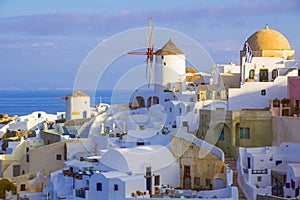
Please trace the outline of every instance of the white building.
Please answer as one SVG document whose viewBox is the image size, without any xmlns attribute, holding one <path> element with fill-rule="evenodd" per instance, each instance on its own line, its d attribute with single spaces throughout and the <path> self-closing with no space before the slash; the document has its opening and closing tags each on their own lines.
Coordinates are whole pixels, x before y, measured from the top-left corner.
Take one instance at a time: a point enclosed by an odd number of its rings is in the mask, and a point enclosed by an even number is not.
<svg viewBox="0 0 300 200">
<path fill-rule="evenodd" d="M 39 125 L 42 124 L 46 121 L 49 122 L 53 122 L 59 118 L 60 116 L 61 115 L 49 114 L 45 113 L 47 112 L 41 111 L 36 111 L 32 113 L 27 115 L 17 117 L 17 118 L 9 123 L 7 129 L 12 130 L 26 130 L 24 131 L 30 130 L 34 130 L 37 128 L 43 128 L 43 125 Z"/>
<path fill-rule="evenodd" d="M 171 39 L 160 49 L 156 52 L 155 57 L 156 61 L 155 68 L 155 74 L 154 78 L 155 82 L 155 90 L 161 92 L 165 89 L 173 91 L 183 91 L 186 87 L 185 83 L 186 65 L 186 58 L 184 52 L 175 45 Z"/>
<path fill-rule="evenodd" d="M 253 109 L 262 109 L 269 106 L 269 100 L 277 98 L 280 99 L 287 97 L 287 76 L 299 76 L 298 72 L 299 64 L 293 60 L 295 51 L 291 49 L 288 41 L 282 34 L 266 26 L 265 28 L 251 35 L 246 42 L 252 50 L 253 58 L 250 62 L 245 62 L 245 55 L 246 49 L 241 50 L 240 55 L 241 65 L 241 82 L 240 88 L 230 88 L 228 91 L 228 110 Z"/>
<path fill-rule="evenodd" d="M 49 178 L 49 184 L 44 193 L 50 192 L 51 199 L 63 198 L 82 199 L 123 199 L 130 198 L 134 195 L 138 196 L 142 195 L 149 198 L 149 193 L 153 194 L 157 192 L 162 185 L 172 185 L 174 188 L 180 186 L 180 171 L 179 166 L 170 150 L 164 146 L 155 145 L 149 146 L 142 146 L 131 148 L 110 149 L 97 159 L 94 164 L 84 161 L 66 161 L 65 165 L 70 168 L 52 173 Z"/>
<path fill-rule="evenodd" d="M 90 96 L 89 96 L 81 91 L 77 91 L 67 96 L 66 109 L 66 120 L 76 119 L 85 118 L 90 118 L 91 116 L 90 100 Z"/>
<path fill-rule="evenodd" d="M 300 183 L 300 163 L 291 163 L 287 165 L 287 176 L 286 185 L 284 189 L 284 191 L 285 197 L 289 198 L 298 197 L 299 199 Z"/>
<path fill-rule="evenodd" d="M 280 146 L 265 147 L 255 148 L 239 148 L 239 158 L 237 162 L 238 179 L 240 188 L 244 191 L 244 193 L 248 199 L 256 199 L 257 194 L 266 195 L 270 195 L 285 197 L 289 196 L 291 197 L 295 197 L 296 191 L 299 185 L 298 178 L 300 174 L 299 168 L 300 158 L 296 152 L 300 152 L 300 144 L 294 143 L 281 143 Z M 290 188 L 292 180 L 294 181 L 294 185 L 298 184 L 298 185 Z"/>
</svg>

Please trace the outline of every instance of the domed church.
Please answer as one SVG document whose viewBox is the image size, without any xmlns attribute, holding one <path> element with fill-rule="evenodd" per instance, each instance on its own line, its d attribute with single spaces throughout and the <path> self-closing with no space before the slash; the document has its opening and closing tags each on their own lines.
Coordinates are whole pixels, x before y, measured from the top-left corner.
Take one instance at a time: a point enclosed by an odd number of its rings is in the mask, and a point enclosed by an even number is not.
<svg viewBox="0 0 300 200">
<path fill-rule="evenodd" d="M 298 65 L 296 61 L 294 61 L 295 50 L 293 50 L 285 36 L 278 31 L 270 29 L 267 24 L 265 28 L 254 33 L 247 39 L 243 46 L 243 48 L 240 52 L 240 88 L 230 88 L 228 92 L 228 110 L 252 109 L 259 108 L 263 109 L 269 106 L 269 101 L 276 98 L 281 99 L 287 97 L 287 79 L 291 76 L 298 76 Z"/>
<path fill-rule="evenodd" d="M 272 29 L 271 30 L 267 24 L 265 28 L 256 32 L 249 37 L 246 42 L 250 47 L 253 53 L 254 58 L 255 57 L 282 57 L 286 60 L 293 60 L 294 58 L 295 51 L 291 49 L 290 45 L 288 41 L 284 35 L 277 31 Z M 246 49 L 245 44 L 243 50 L 241 50 L 240 54 L 241 58 L 245 56 Z"/>
</svg>

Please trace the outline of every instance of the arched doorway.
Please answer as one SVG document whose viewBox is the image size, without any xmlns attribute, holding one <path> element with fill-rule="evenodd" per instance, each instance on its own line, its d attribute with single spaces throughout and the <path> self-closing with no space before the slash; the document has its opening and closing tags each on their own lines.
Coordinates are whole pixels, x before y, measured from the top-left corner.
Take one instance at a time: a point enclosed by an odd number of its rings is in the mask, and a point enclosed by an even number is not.
<svg viewBox="0 0 300 200">
<path fill-rule="evenodd" d="M 235 146 L 240 146 L 240 123 L 236 123 L 235 128 L 235 134 L 236 142 Z"/>
<path fill-rule="evenodd" d="M 136 99 L 137 106 L 140 108 L 144 108 L 145 106 L 145 101 L 143 97 L 142 96 L 138 96 L 134 99 Z"/>
<path fill-rule="evenodd" d="M 159 104 L 159 98 L 156 96 L 150 96 L 147 101 L 147 107 L 151 107 L 153 105 Z"/>
<path fill-rule="evenodd" d="M 217 144 L 217 146 L 221 148 L 226 154 L 230 153 L 230 149 L 232 145 L 232 140 L 231 133 L 232 131 L 230 127 L 225 123 L 221 123 L 217 125 L 214 130 L 216 137 L 218 137 Z"/>
<path fill-rule="evenodd" d="M 213 189 L 221 189 L 225 187 L 225 181 L 226 177 L 225 179 L 225 174 L 217 173 L 219 174 L 216 174 L 213 178 Z"/>
</svg>

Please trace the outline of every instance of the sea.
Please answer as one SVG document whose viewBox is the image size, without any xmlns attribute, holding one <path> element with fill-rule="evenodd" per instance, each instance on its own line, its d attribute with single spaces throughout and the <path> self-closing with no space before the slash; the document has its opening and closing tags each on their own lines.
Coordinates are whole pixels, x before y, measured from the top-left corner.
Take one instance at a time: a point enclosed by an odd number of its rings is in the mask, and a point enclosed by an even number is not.
<svg viewBox="0 0 300 200">
<path fill-rule="evenodd" d="M 55 114 L 58 112 L 65 112 L 66 108 L 66 101 L 61 98 L 66 96 L 72 93 L 72 90 L 0 90 L 0 114 L 6 113 L 10 116 L 16 115 L 21 116 L 29 114 L 35 111 L 44 111 L 50 114 Z M 89 92 L 83 91 L 91 96 L 91 106 L 94 106 L 100 103 L 100 102 L 110 104 L 112 103 L 117 104 L 124 104 L 128 103 L 129 99 L 128 100 L 129 91 L 124 90 L 124 91 L 102 90 L 98 90 L 95 92 Z"/>
</svg>

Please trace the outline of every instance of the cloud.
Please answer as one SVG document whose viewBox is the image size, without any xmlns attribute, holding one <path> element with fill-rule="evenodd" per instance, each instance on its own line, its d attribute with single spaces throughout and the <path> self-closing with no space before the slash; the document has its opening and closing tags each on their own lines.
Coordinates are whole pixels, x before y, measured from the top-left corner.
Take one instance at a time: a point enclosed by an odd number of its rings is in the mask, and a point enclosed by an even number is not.
<svg viewBox="0 0 300 200">
<path fill-rule="evenodd" d="M 59 82 L 63 80 L 71 85 L 77 69 L 90 50 L 105 39 L 121 31 L 147 26 L 147 18 L 152 17 L 154 26 L 173 29 L 189 35 L 201 44 L 209 53 L 216 63 L 220 63 L 232 61 L 239 62 L 239 52 L 242 47 L 245 38 L 264 25 L 263 23 L 269 22 L 271 29 L 276 24 L 283 33 L 288 32 L 287 37 L 292 47 L 297 48 L 299 44 L 300 29 L 295 26 L 298 25 L 300 1 L 262 1 L 250 0 L 248 1 L 240 1 L 220 3 L 207 3 L 203 1 L 193 5 L 181 7 L 157 7 L 150 10 L 142 10 L 122 9 L 115 13 L 96 13 L 62 12 L 4 18 L 0 18 L 0 57 L 2 61 L 1 67 L 6 67 L 6 73 L 10 73 L 4 81 L 16 76 L 15 71 L 21 72 L 16 78 L 22 80 L 33 80 L 51 82 Z M 48 75 L 41 76 L 41 71 Z M 155 35 L 155 40 L 160 36 Z M 267 21 L 269 19 L 274 21 Z"/>
<path fill-rule="evenodd" d="M 148 17 L 153 17 L 160 24 L 168 23 L 172 22 L 174 25 L 179 24 L 189 25 L 194 23 L 198 24 L 204 22 L 210 26 L 218 26 L 223 23 L 240 24 L 247 24 L 247 17 L 257 18 L 268 15 L 297 14 L 300 6 L 299 1 L 293 1 L 289 0 L 284 2 L 280 1 L 246 1 L 233 3 L 214 3 L 216 4 L 201 3 L 193 5 L 188 8 L 178 8 L 174 7 L 165 9 L 163 8 L 144 11 L 135 11 L 123 9 L 116 13 L 81 13 L 77 12 L 67 13 L 58 13 L 35 15 L 23 16 L 8 18 L 2 18 L 0 21 L 0 30 L 2 33 L 9 32 L 14 32 L 40 35 L 55 34 L 79 34 L 84 33 L 99 34 L 105 32 L 109 34 L 126 29 L 144 26 Z"/>
</svg>

